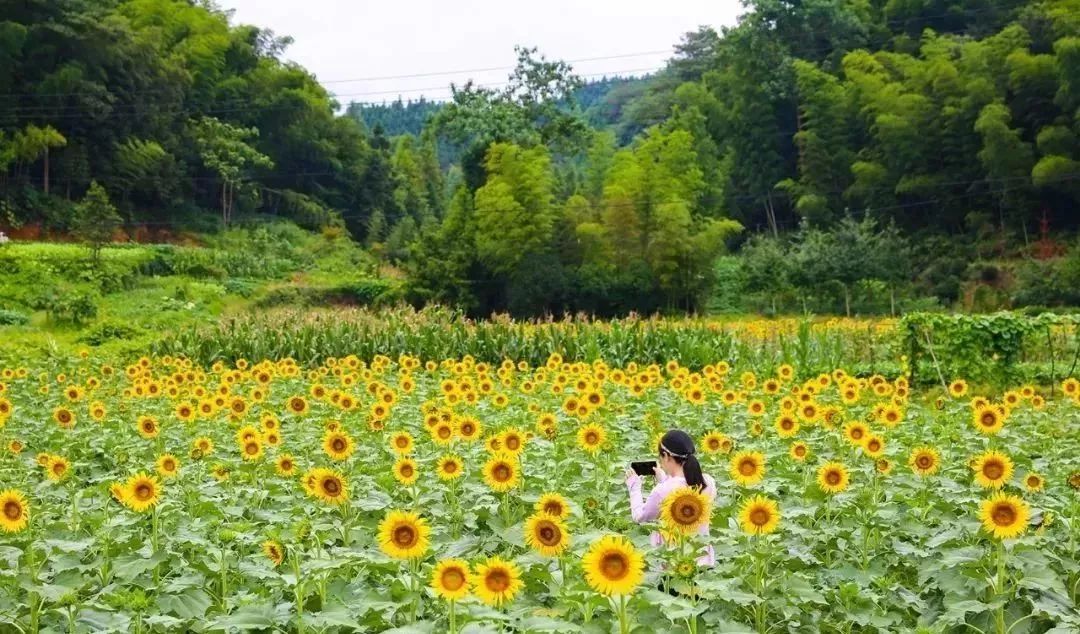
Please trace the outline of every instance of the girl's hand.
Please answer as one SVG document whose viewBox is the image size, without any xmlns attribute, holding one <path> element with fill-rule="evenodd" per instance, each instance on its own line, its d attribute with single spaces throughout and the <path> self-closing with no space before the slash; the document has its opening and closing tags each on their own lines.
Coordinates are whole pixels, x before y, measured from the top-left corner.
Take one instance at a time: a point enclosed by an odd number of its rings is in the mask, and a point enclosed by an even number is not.
<svg viewBox="0 0 1080 634">
<path fill-rule="evenodd" d="M 640 483 L 640 478 L 636 472 L 631 468 L 627 468 L 624 473 L 625 482 L 628 487 L 634 486 Z"/>
<path fill-rule="evenodd" d="M 654 473 L 656 477 L 658 483 L 666 480 L 667 476 L 666 472 L 664 472 L 658 464 L 654 468 Z"/>
</svg>

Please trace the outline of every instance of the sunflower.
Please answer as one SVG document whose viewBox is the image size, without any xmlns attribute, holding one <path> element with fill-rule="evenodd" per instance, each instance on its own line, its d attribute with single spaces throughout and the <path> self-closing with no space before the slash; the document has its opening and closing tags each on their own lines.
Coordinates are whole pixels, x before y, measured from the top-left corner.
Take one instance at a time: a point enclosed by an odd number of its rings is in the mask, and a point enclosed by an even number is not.
<svg viewBox="0 0 1080 634">
<path fill-rule="evenodd" d="M 745 451 L 737 454 L 731 459 L 729 471 L 733 479 L 739 484 L 745 486 L 750 486 L 759 482 L 763 479 L 765 471 L 765 458 L 763 454 L 759 452 L 753 452 Z"/>
<path fill-rule="evenodd" d="M 569 545 L 569 537 L 567 529 L 562 520 L 556 516 L 538 512 L 531 516 L 525 523 L 524 532 L 525 543 L 542 555 L 552 557 L 559 557 Z"/>
<path fill-rule="evenodd" d="M 972 467 L 975 473 L 977 483 L 984 488 L 1000 489 L 1011 476 L 1013 471 L 1013 461 L 1006 455 L 996 451 L 989 451 L 978 456 L 973 460 Z"/>
<path fill-rule="evenodd" d="M 19 532 L 26 528 L 29 522 L 29 506 L 25 496 L 19 491 L 10 489 L 0 492 L 0 528 L 9 533 Z"/>
<path fill-rule="evenodd" d="M 761 495 L 757 495 L 747 500 L 740 508 L 739 521 L 742 528 L 747 534 L 760 535 L 771 533 L 778 527 L 780 516 L 777 503 Z"/>
<path fill-rule="evenodd" d="M 472 577 L 474 593 L 486 604 L 497 607 L 512 600 L 523 586 L 520 569 L 512 562 L 495 556 L 476 566 L 476 572 Z"/>
<path fill-rule="evenodd" d="M 847 469 L 842 463 L 836 462 L 829 462 L 824 464 L 818 469 L 817 480 L 820 487 L 824 492 L 831 494 L 839 493 L 847 489 L 849 482 L 849 475 Z"/>
<path fill-rule="evenodd" d="M 347 501 L 349 496 L 348 484 L 344 476 L 339 472 L 330 469 L 320 468 L 313 471 L 312 493 L 315 497 L 327 503 L 336 505 Z"/>
<path fill-rule="evenodd" d="M 139 433 L 143 438 L 150 439 L 157 437 L 160 432 L 160 428 L 156 419 L 151 416 L 140 416 L 137 421 L 137 429 Z"/>
<path fill-rule="evenodd" d="M 416 462 L 410 458 L 399 458 L 393 466 L 393 474 L 396 480 L 402 485 L 407 486 L 412 485 L 418 479 L 419 471 Z"/>
<path fill-rule="evenodd" d="M 1027 528 L 1030 512 L 1028 505 L 1017 496 L 999 493 L 981 503 L 979 516 L 984 528 L 994 537 L 998 539 L 1014 538 L 1024 533 Z"/>
<path fill-rule="evenodd" d="M 485 482 L 494 492 L 506 492 L 518 485 L 519 473 L 514 457 L 504 453 L 497 453 L 484 464 L 483 473 Z"/>
<path fill-rule="evenodd" d="M 213 452 L 214 444 L 210 438 L 204 436 L 195 439 L 193 442 L 193 449 L 197 450 L 201 456 L 209 455 Z"/>
<path fill-rule="evenodd" d="M 20 454 L 24 448 L 24 444 L 20 440 L 16 439 L 11 439 L 8 444 L 8 451 L 13 454 Z"/>
<path fill-rule="evenodd" d="M 660 518 L 667 530 L 687 535 L 696 533 L 709 522 L 712 504 L 710 499 L 700 491 L 688 486 L 684 486 L 673 491 L 664 498 L 660 514 Z"/>
<path fill-rule="evenodd" d="M 716 431 L 708 432 L 701 440 L 700 443 L 705 454 L 714 454 L 720 452 L 723 446 L 724 434 Z"/>
<path fill-rule="evenodd" d="M 124 502 L 128 507 L 137 512 L 144 512 L 150 509 L 159 502 L 162 486 L 158 478 L 141 472 L 130 477 L 124 486 Z"/>
<path fill-rule="evenodd" d="M 407 432 L 402 431 L 392 434 L 390 441 L 390 446 L 393 452 L 399 455 L 407 455 L 413 450 L 414 442 L 412 435 Z"/>
<path fill-rule="evenodd" d="M 802 442 L 794 442 L 789 448 L 789 456 L 793 459 L 800 462 L 805 461 L 809 454 L 809 449 L 806 443 Z"/>
<path fill-rule="evenodd" d="M 862 447 L 863 450 L 866 455 L 872 458 L 877 458 L 884 454 L 885 448 L 885 442 L 882 437 L 871 433 L 866 439 Z"/>
<path fill-rule="evenodd" d="M 511 454 L 516 455 L 520 453 L 524 448 L 525 444 L 525 436 L 521 430 L 512 427 L 501 433 L 501 445 L 504 451 Z"/>
<path fill-rule="evenodd" d="M 1073 472 L 1068 476 L 1067 481 L 1068 485 L 1075 490 L 1080 490 L 1080 472 Z"/>
<path fill-rule="evenodd" d="M 588 453 L 594 455 L 598 452 L 605 441 L 607 436 L 606 431 L 601 425 L 593 424 L 588 424 L 579 429 L 577 435 L 577 442 L 579 447 Z"/>
<path fill-rule="evenodd" d="M 298 415 L 305 414 L 308 410 L 308 402 L 303 396 L 294 396 L 288 399 L 287 408 L 291 413 Z"/>
<path fill-rule="evenodd" d="M 274 567 L 280 566 L 284 558 L 284 553 L 282 545 L 278 542 L 274 540 L 267 540 L 262 543 L 262 550 L 266 557 L 273 563 Z"/>
<path fill-rule="evenodd" d="M 845 438 L 853 445 L 860 446 L 864 443 L 869 431 L 867 427 L 863 422 L 853 421 L 844 425 L 843 430 Z"/>
<path fill-rule="evenodd" d="M 948 391 L 951 396 L 955 398 L 959 398 L 965 396 L 968 391 L 968 385 L 963 379 L 957 379 L 948 385 Z"/>
<path fill-rule="evenodd" d="M 470 442 L 474 441 L 480 436 L 482 427 L 480 423 L 476 419 L 468 417 L 463 417 L 457 423 L 457 434 L 464 440 Z"/>
<path fill-rule="evenodd" d="M 549 492 L 541 495 L 534 505 L 534 510 L 540 513 L 545 513 L 558 518 L 565 518 L 569 516 L 570 512 L 570 507 L 568 502 L 561 494 L 554 492 Z"/>
<path fill-rule="evenodd" d="M 1029 472 L 1024 477 L 1024 485 L 1027 491 L 1032 492 L 1036 492 L 1041 491 L 1044 487 L 1044 480 L 1043 476 L 1035 472 Z"/>
<path fill-rule="evenodd" d="M 163 478 L 172 478 L 178 475 L 180 464 L 176 457 L 171 454 L 167 453 L 160 456 L 156 462 L 156 470 Z"/>
<path fill-rule="evenodd" d="M 436 595 L 444 599 L 452 601 L 464 598 L 469 594 L 470 573 L 468 564 L 462 559 L 445 559 L 438 562 L 433 571 L 430 585 Z"/>
<path fill-rule="evenodd" d="M 882 409 L 878 417 L 885 425 L 886 427 L 893 428 L 903 420 L 904 414 L 900 407 L 893 405 L 885 405 Z"/>
<path fill-rule="evenodd" d="M 788 438 L 795 435 L 800 430 L 800 423 L 796 418 L 789 414 L 782 414 L 776 418 L 774 425 L 776 430 L 780 438 Z"/>
<path fill-rule="evenodd" d="M 60 456 L 52 455 L 45 466 L 46 476 L 51 480 L 55 482 L 59 482 L 66 478 L 70 470 L 70 462 L 65 458 Z"/>
<path fill-rule="evenodd" d="M 230 474 L 230 469 L 225 463 L 218 463 L 213 466 L 211 471 L 213 475 L 219 482 L 227 480 Z"/>
<path fill-rule="evenodd" d="M 642 555 L 625 536 L 607 535 L 592 543 L 582 559 L 582 564 L 588 584 L 596 591 L 607 596 L 631 594 L 643 580 L 645 563 Z"/>
<path fill-rule="evenodd" d="M 289 453 L 283 453 L 275 459 L 275 471 L 282 476 L 291 477 L 295 472 L 296 467 L 294 458 Z"/>
<path fill-rule="evenodd" d="M 244 461 L 257 461 L 263 457 L 263 450 L 262 445 L 258 439 L 252 439 L 243 443 L 241 447 L 241 454 Z"/>
<path fill-rule="evenodd" d="M 53 411 L 53 419 L 61 428 L 70 429 L 75 425 L 76 419 L 74 413 L 70 410 L 63 407 L 59 407 Z"/>
<path fill-rule="evenodd" d="M 346 460 L 355 450 L 355 446 L 353 441 L 349 435 L 341 431 L 335 431 L 325 434 L 322 446 L 324 451 L 332 460 L 339 461 Z"/>
<path fill-rule="evenodd" d="M 936 449 L 928 446 L 924 446 L 916 449 L 912 452 L 909 458 L 909 465 L 914 473 L 920 476 L 927 476 L 936 472 L 940 466 L 940 456 Z"/>
<path fill-rule="evenodd" d="M 892 472 L 893 464 L 890 460 L 882 458 L 883 459 L 878 459 L 875 463 L 875 469 L 880 473 L 886 475 Z"/>
<path fill-rule="evenodd" d="M 443 446 L 450 444 L 454 438 L 454 428 L 450 423 L 441 421 L 430 428 L 429 432 L 434 443 Z"/>
<path fill-rule="evenodd" d="M 389 556 L 398 559 L 416 559 L 422 557 L 427 551 L 429 547 L 429 537 L 431 530 L 426 521 L 416 513 L 396 510 L 388 513 L 379 525 L 379 541 L 381 550 Z"/>
<path fill-rule="evenodd" d="M 436 473 L 440 480 L 447 481 L 455 480 L 463 475 L 464 471 L 464 465 L 463 461 L 459 456 L 447 455 L 438 459 L 436 466 Z"/>
<path fill-rule="evenodd" d="M 1004 427 L 1004 412 L 997 406 L 988 404 L 977 408 L 973 411 L 972 418 L 972 422 L 975 428 L 981 433 L 987 435 L 995 435 Z"/>
</svg>

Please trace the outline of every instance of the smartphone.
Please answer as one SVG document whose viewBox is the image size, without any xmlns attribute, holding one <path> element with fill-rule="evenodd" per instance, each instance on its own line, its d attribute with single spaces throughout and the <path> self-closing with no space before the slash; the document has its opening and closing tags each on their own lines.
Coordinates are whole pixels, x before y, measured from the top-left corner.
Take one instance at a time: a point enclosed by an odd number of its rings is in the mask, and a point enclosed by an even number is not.
<svg viewBox="0 0 1080 634">
<path fill-rule="evenodd" d="M 646 460 L 644 461 L 635 461 L 631 463 L 631 469 L 640 476 L 655 476 L 654 468 L 656 467 L 656 460 Z"/>
</svg>

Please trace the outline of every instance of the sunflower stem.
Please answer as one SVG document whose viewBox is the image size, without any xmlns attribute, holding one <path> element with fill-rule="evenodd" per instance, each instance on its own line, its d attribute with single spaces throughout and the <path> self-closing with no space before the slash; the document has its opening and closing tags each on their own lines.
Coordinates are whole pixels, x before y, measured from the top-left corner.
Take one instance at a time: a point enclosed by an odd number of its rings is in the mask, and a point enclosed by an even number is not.
<svg viewBox="0 0 1080 634">
<path fill-rule="evenodd" d="M 996 608 L 995 617 L 995 626 L 998 634 L 1006 634 L 1005 617 L 1005 601 L 1006 565 L 1006 555 L 1003 542 L 999 540 L 996 545 L 997 573 L 995 585 L 996 594 L 1001 601 L 1001 605 Z"/>
<path fill-rule="evenodd" d="M 457 634 L 456 613 L 456 601 L 452 599 L 449 602 L 449 616 L 450 634 Z"/>
</svg>

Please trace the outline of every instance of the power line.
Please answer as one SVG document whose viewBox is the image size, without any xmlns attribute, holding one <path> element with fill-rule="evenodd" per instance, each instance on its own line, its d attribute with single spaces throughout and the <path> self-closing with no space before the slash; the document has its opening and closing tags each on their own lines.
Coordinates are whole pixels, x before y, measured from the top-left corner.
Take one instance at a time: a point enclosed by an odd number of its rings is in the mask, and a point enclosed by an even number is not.
<svg viewBox="0 0 1080 634">
<path fill-rule="evenodd" d="M 135 113 L 140 109 L 153 107 L 158 104 L 141 103 L 135 102 L 112 107 L 108 113 L 98 116 L 86 114 L 83 106 L 70 104 L 38 105 L 0 109 L 0 118 L 12 118 L 17 120 L 38 119 L 75 119 L 100 120 L 116 116 Z M 248 105 L 229 107 L 225 105 L 231 101 L 238 104 L 251 101 L 248 97 L 218 103 L 220 107 L 203 109 L 189 107 L 158 109 L 152 111 L 152 115 L 193 114 L 216 114 L 236 112 L 284 110 L 293 109 L 304 109 L 311 105 L 305 101 L 294 104 L 281 104 L 261 106 Z M 448 85 L 399 90 L 371 91 L 337 94 L 330 94 L 332 98 L 401 94 L 448 89 Z M 642 67 L 638 68 L 613 70 L 595 73 L 576 75 L 580 77 L 589 78 L 615 76 L 622 74 L 654 72 L 661 69 L 657 67 Z M 511 81 L 486 83 L 473 83 L 474 88 L 496 88 L 511 85 Z"/>
</svg>

